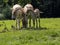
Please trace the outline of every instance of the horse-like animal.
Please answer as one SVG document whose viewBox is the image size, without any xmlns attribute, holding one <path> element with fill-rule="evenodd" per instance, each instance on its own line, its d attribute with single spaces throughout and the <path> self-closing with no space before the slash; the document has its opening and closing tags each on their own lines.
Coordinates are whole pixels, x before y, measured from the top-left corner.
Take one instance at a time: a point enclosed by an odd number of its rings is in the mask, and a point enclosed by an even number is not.
<svg viewBox="0 0 60 45">
<path fill-rule="evenodd" d="M 31 20 L 32 18 L 33 22 L 33 27 L 35 27 L 35 20 L 34 9 L 32 5 L 30 4 L 26 4 L 24 7 L 24 11 L 27 16 L 27 20 L 28 18 L 29 19 L 29 23 L 28 20 L 27 21 L 29 25 L 30 29 L 32 27 Z"/>
<path fill-rule="evenodd" d="M 34 11 L 36 19 L 36 28 L 40 28 L 40 13 L 39 9 L 36 8 Z"/>
<path fill-rule="evenodd" d="M 20 29 L 20 19 L 23 19 L 23 9 L 19 4 L 15 4 L 12 9 L 12 18 L 16 18 L 16 29 Z"/>
</svg>

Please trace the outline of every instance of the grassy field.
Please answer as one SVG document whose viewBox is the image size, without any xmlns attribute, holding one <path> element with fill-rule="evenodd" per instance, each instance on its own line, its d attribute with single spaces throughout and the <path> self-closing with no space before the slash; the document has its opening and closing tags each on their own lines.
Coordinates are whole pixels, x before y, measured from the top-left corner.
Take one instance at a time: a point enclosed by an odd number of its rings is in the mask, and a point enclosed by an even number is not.
<svg viewBox="0 0 60 45">
<path fill-rule="evenodd" d="M 31 29 L 27 29 L 15 30 L 10 27 L 13 25 L 15 26 L 15 21 L 13 20 L 0 20 L 0 45 L 60 45 L 60 18 L 41 18 L 40 21 L 41 19 L 40 25 L 41 23 L 41 29 L 35 29 L 37 30 Z M 6 32 L 3 31 L 7 30 L 6 31 Z"/>
</svg>

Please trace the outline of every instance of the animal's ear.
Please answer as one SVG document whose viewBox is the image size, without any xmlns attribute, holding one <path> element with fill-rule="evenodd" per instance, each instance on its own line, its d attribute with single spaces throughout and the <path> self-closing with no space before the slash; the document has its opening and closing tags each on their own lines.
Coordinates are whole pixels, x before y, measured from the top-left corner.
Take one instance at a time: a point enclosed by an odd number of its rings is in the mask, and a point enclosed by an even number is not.
<svg viewBox="0 0 60 45">
<path fill-rule="evenodd" d="M 45 13 L 41 11 L 40 11 L 40 13 Z"/>
</svg>

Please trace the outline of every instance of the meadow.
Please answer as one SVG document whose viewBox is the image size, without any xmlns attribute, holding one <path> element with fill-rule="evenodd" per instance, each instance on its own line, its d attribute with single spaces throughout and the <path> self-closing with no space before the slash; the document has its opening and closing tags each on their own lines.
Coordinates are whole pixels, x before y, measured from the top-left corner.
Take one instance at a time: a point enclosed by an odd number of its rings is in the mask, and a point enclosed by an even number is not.
<svg viewBox="0 0 60 45">
<path fill-rule="evenodd" d="M 26 29 L 16 30 L 12 28 L 12 25 L 16 26 L 15 25 L 15 20 L 0 20 L 0 45 L 60 45 L 60 18 L 42 18 L 40 19 L 41 29 Z"/>
</svg>

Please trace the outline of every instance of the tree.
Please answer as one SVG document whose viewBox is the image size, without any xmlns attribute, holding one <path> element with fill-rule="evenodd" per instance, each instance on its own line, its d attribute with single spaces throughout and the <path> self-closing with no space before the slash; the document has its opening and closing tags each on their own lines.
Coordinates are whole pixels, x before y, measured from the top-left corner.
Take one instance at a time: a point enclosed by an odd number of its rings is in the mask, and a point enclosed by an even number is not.
<svg viewBox="0 0 60 45">
<path fill-rule="evenodd" d="M 27 3 L 31 3 L 31 0 L 19 0 L 18 3 L 23 6 L 27 4 Z"/>
</svg>

